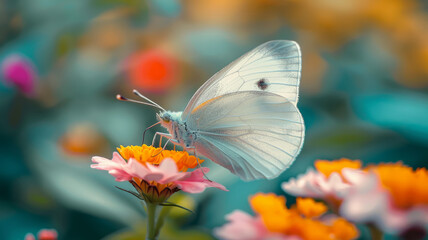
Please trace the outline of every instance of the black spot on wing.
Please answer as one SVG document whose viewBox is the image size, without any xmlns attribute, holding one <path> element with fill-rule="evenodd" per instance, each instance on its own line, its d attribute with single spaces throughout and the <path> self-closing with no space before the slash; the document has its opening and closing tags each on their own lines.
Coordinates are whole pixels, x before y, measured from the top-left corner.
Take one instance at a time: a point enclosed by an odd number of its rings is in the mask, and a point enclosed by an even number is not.
<svg viewBox="0 0 428 240">
<path fill-rule="evenodd" d="M 268 88 L 269 84 L 267 80 L 268 79 L 262 78 L 256 83 L 258 88 L 261 90 L 266 90 Z"/>
</svg>

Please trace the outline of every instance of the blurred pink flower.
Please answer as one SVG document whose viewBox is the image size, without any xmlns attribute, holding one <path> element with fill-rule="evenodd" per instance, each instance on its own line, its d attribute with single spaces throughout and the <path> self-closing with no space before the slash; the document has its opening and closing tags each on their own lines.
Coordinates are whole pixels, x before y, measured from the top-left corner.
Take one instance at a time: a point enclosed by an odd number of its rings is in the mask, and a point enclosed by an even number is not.
<svg viewBox="0 0 428 240">
<path fill-rule="evenodd" d="M 404 232 L 404 231 L 415 227 L 428 228 L 428 206 L 424 205 L 415 206 L 408 209 L 401 209 L 394 205 L 392 197 L 389 191 L 383 187 L 377 174 L 370 172 L 362 172 L 362 170 L 357 182 L 354 183 L 342 204 L 340 208 L 340 212 L 343 217 L 355 222 L 366 223 L 370 223 L 374 224 L 383 231 L 395 234 Z M 355 174 L 344 169 L 343 176 L 347 176 Z"/>
<path fill-rule="evenodd" d="M 194 193 L 204 192 L 205 188 L 212 187 L 218 188 L 225 191 L 228 191 L 224 186 L 218 183 L 210 181 L 204 178 L 204 173 L 210 172 L 208 168 L 201 168 L 197 169 L 192 172 L 179 172 L 175 161 L 170 158 L 166 158 L 157 166 L 147 163 L 144 165 L 133 158 L 126 161 L 115 151 L 111 160 L 101 157 L 93 157 L 92 160 L 95 164 L 91 164 L 91 168 L 108 171 L 111 175 L 115 177 L 117 181 L 129 181 L 136 178 L 149 182 L 154 181 L 160 184 L 172 184 L 177 186 L 177 187 L 185 192 Z"/>
<path fill-rule="evenodd" d="M 299 175 L 296 179 L 292 178 L 287 182 L 282 183 L 282 189 L 286 192 L 294 196 L 307 197 L 317 198 L 324 199 L 332 197 L 339 199 L 346 195 L 349 190 L 351 183 L 347 179 L 343 179 L 342 176 L 335 172 L 331 174 L 328 178 L 323 174 L 317 171 L 313 170 L 308 170 L 305 174 Z M 347 169 L 352 172 L 357 170 L 351 169 Z"/>
<path fill-rule="evenodd" d="M 1 64 L 2 76 L 6 83 L 12 85 L 16 86 L 22 93 L 29 97 L 33 97 L 35 93 L 35 89 L 37 78 L 37 74 L 31 61 L 25 57 L 16 54 L 12 54 L 5 58 Z"/>
<path fill-rule="evenodd" d="M 27 233 L 25 237 L 25 240 L 36 240 L 35 236 L 33 234 L 29 233 Z"/>
<path fill-rule="evenodd" d="M 58 239 L 58 235 L 56 230 L 52 229 L 43 229 L 39 231 L 37 235 L 37 239 L 35 237 L 33 234 L 29 233 L 25 236 L 25 240 L 57 240 Z"/>
<path fill-rule="evenodd" d="M 219 238 L 225 240 L 298 240 L 301 238 L 295 237 L 286 237 L 279 234 L 275 234 L 268 231 L 261 217 L 254 217 L 240 210 L 236 210 L 226 216 L 226 220 L 230 221 L 223 226 L 215 229 L 214 234 Z"/>
</svg>

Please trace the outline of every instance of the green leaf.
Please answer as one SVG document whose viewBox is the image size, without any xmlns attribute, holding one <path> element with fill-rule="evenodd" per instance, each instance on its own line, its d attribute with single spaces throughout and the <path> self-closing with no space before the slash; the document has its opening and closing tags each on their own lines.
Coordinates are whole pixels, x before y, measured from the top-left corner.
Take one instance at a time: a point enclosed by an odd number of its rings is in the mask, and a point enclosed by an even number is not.
<svg viewBox="0 0 428 240">
<path fill-rule="evenodd" d="M 138 198 L 139 198 L 139 199 L 144 201 L 145 199 L 141 197 L 138 193 L 128 190 L 121 188 L 117 186 L 114 186 L 117 188 L 121 190 L 131 194 Z"/>
<path fill-rule="evenodd" d="M 165 206 L 176 207 L 180 208 L 184 210 L 186 210 L 192 213 L 195 213 L 189 209 L 186 208 L 182 206 L 169 202 L 165 202 L 158 205 Z"/>
</svg>

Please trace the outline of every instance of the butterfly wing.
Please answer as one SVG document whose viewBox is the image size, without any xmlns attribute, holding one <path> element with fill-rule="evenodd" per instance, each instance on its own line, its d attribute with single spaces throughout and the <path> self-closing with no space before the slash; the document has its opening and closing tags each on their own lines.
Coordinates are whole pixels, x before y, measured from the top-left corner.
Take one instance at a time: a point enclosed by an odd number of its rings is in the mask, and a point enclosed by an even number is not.
<svg viewBox="0 0 428 240">
<path fill-rule="evenodd" d="M 229 93 L 244 91 L 251 91 L 270 92 L 275 93 L 286 98 L 295 105 L 297 104 L 301 70 L 301 54 L 299 46 L 296 42 L 283 40 L 277 40 L 265 43 L 252 50 L 228 65 L 209 79 L 206 83 L 201 86 L 191 99 L 183 113 L 182 117 L 185 121 L 191 112 L 198 106 L 207 101 L 216 97 Z"/>
<path fill-rule="evenodd" d="M 289 167 L 302 148 L 304 136 L 304 126 L 302 117 L 295 105 L 284 97 L 273 93 L 260 91 L 245 91 L 241 92 L 230 93 L 211 99 L 192 111 L 186 123 L 190 131 L 196 132 L 194 143 L 197 152 L 231 171 L 245 180 L 265 178 L 270 179 L 275 177 Z"/>
</svg>

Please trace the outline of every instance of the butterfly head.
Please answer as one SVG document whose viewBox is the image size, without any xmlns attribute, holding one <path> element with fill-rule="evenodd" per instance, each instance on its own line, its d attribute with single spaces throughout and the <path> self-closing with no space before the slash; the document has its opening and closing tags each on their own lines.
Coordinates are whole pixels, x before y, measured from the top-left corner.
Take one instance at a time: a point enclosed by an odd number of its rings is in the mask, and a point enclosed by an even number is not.
<svg viewBox="0 0 428 240">
<path fill-rule="evenodd" d="M 179 120 L 181 116 L 181 112 L 164 111 L 157 113 L 157 117 L 159 121 L 162 121 L 167 123 L 171 121 L 177 121 Z"/>
<path fill-rule="evenodd" d="M 162 112 L 160 112 L 156 114 L 158 121 L 159 121 L 163 123 L 170 123 L 170 122 L 172 118 L 170 112 L 164 111 Z"/>
<path fill-rule="evenodd" d="M 181 112 L 162 111 L 156 114 L 157 118 L 157 119 L 163 127 L 164 127 L 172 134 L 174 134 L 174 130 L 181 122 Z"/>
</svg>

